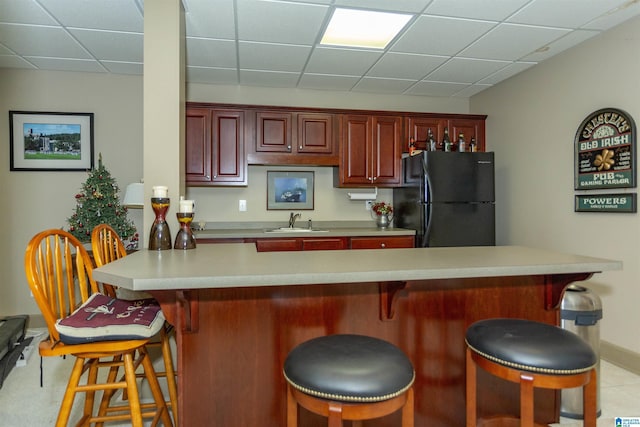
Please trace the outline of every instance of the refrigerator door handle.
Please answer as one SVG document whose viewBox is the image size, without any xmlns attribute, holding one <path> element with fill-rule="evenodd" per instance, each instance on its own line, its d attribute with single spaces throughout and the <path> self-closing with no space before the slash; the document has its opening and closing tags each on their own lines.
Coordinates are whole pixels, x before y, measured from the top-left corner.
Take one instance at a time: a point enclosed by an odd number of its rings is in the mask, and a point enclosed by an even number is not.
<svg viewBox="0 0 640 427">
<path fill-rule="evenodd" d="M 427 221 L 425 226 L 425 230 L 423 238 L 422 247 L 428 247 L 429 238 L 431 230 L 432 222 L 432 212 L 433 204 L 429 202 L 426 206 Z"/>
</svg>

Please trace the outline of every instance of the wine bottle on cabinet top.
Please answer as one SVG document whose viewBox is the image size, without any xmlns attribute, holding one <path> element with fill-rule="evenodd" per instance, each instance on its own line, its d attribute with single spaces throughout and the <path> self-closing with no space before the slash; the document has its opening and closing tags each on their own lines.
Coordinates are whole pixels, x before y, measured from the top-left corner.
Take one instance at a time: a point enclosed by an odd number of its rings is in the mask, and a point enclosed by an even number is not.
<svg viewBox="0 0 640 427">
<path fill-rule="evenodd" d="M 443 141 L 442 146 L 443 150 L 447 152 L 453 151 L 452 148 L 452 143 L 449 136 L 448 128 L 445 128 L 444 131 Z"/>
<path fill-rule="evenodd" d="M 458 151 L 461 152 L 465 152 L 466 150 L 466 141 L 465 141 L 463 133 L 459 133 L 458 138 Z"/>
<path fill-rule="evenodd" d="M 428 128 L 427 143 L 427 149 L 431 151 L 437 151 L 437 143 L 435 139 L 434 138 L 431 128 Z"/>
<path fill-rule="evenodd" d="M 475 138 L 472 135 L 471 140 L 469 146 L 469 151 L 471 152 L 475 152 L 477 151 L 477 147 Z"/>
</svg>

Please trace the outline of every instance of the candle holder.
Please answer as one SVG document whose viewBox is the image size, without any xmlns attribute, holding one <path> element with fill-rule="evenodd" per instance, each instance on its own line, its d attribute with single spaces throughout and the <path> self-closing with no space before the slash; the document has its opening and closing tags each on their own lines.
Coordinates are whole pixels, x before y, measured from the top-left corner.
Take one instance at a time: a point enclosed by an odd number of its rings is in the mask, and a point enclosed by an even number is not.
<svg viewBox="0 0 640 427">
<path fill-rule="evenodd" d="M 170 205 L 170 199 L 165 197 L 151 197 L 151 204 L 156 216 L 150 232 L 149 245 L 149 250 L 162 250 L 171 249 L 171 234 L 167 223 L 165 217 Z"/>
<path fill-rule="evenodd" d="M 180 212 L 176 214 L 178 221 L 180 225 L 180 229 L 177 234 L 174 245 L 174 249 L 192 249 L 196 248 L 196 241 L 190 226 L 194 216 L 193 212 L 186 213 L 184 212 Z"/>
</svg>

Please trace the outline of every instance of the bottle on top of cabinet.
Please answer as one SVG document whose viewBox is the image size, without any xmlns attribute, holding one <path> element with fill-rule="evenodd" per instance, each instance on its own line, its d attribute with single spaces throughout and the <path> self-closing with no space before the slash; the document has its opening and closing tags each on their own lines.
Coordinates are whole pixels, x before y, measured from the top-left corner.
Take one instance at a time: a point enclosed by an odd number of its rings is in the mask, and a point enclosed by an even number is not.
<svg viewBox="0 0 640 427">
<path fill-rule="evenodd" d="M 453 145 L 450 139 L 449 135 L 448 128 L 444 127 L 444 133 L 442 147 L 445 152 L 448 152 L 453 151 Z"/>
<path fill-rule="evenodd" d="M 477 151 L 477 147 L 475 137 L 472 136 L 470 142 L 469 147 L 469 151 L 471 152 L 475 152 Z"/>
<path fill-rule="evenodd" d="M 466 150 L 466 141 L 465 141 L 463 133 L 459 133 L 458 138 L 458 151 L 461 152 L 465 152 Z"/>
<path fill-rule="evenodd" d="M 437 151 L 437 143 L 434 138 L 431 128 L 428 128 L 427 141 L 427 149 L 431 151 Z"/>
</svg>

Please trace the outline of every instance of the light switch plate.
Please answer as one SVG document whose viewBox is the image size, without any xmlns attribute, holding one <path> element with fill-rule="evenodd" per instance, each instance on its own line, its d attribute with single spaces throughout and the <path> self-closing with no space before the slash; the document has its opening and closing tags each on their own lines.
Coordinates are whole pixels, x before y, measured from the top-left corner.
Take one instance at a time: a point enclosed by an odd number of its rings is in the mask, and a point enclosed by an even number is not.
<svg viewBox="0 0 640 427">
<path fill-rule="evenodd" d="M 373 200 L 366 200 L 365 203 L 365 209 L 368 211 L 370 211 L 374 202 Z"/>
<path fill-rule="evenodd" d="M 247 201 L 245 200 L 239 200 L 239 210 L 240 212 L 244 212 L 247 211 Z"/>
</svg>

